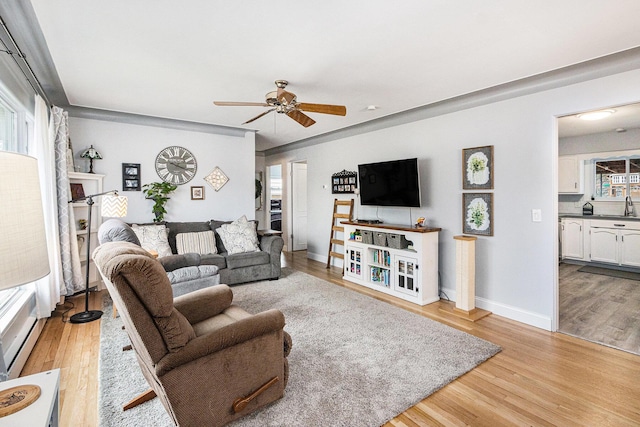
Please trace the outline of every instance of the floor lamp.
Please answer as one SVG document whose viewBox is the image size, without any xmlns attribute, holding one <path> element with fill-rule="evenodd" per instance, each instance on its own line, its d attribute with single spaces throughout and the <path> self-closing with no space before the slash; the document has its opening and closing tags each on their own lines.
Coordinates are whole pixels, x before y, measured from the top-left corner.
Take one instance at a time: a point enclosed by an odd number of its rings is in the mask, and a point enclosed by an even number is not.
<svg viewBox="0 0 640 427">
<path fill-rule="evenodd" d="M 2 200 L 0 206 L 0 291 L 33 282 L 49 274 L 50 270 L 37 160 L 32 157 L 0 150 L 0 196 Z M 4 390 L 0 394 L 0 417 L 17 412 L 37 400 L 40 393 L 40 387 L 36 385 L 24 385 Z M 0 360 L 0 382 L 7 377 L 6 367 L 3 360 Z M 22 399 L 14 399 L 15 394 L 25 397 Z"/>
<path fill-rule="evenodd" d="M 103 216 L 120 217 L 126 216 L 127 210 L 127 198 L 123 196 L 118 196 L 116 189 L 111 191 L 85 196 L 70 201 L 69 203 L 84 201 L 88 204 L 87 226 L 86 257 L 87 262 L 85 276 L 85 310 L 70 317 L 70 323 L 87 323 L 98 319 L 102 316 L 103 312 L 99 310 L 89 310 L 89 290 L 90 272 L 89 263 L 91 252 L 92 207 L 94 203 L 93 197 L 102 196 L 102 208 L 101 212 Z"/>
</svg>

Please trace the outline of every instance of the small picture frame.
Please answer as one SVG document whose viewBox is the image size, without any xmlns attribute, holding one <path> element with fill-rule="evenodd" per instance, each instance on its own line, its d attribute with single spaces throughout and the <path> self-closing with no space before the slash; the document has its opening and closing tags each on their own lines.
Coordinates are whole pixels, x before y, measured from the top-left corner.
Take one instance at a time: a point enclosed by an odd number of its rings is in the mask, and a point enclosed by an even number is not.
<svg viewBox="0 0 640 427">
<path fill-rule="evenodd" d="M 336 173 L 332 175 L 332 194 L 354 193 L 357 187 L 357 173 L 354 171 L 349 171 L 343 170 L 343 171 Z"/>
<path fill-rule="evenodd" d="M 141 191 L 141 175 L 140 164 L 134 163 L 122 163 L 122 191 Z"/>
<path fill-rule="evenodd" d="M 74 200 L 80 199 L 85 197 L 84 189 L 82 183 L 71 183 L 70 185 L 71 195 L 71 199 Z"/>
<path fill-rule="evenodd" d="M 191 200 L 204 200 L 204 186 L 192 186 L 190 187 L 191 195 Z"/>
<path fill-rule="evenodd" d="M 463 224 L 462 228 L 464 234 L 470 234 L 488 236 L 493 236 L 493 225 L 494 221 L 493 212 L 493 193 L 462 193 Z"/>
<path fill-rule="evenodd" d="M 493 165 L 494 161 L 493 150 L 494 146 L 489 146 L 462 149 L 462 170 L 463 190 L 486 190 L 494 188 L 494 169 Z"/>
</svg>

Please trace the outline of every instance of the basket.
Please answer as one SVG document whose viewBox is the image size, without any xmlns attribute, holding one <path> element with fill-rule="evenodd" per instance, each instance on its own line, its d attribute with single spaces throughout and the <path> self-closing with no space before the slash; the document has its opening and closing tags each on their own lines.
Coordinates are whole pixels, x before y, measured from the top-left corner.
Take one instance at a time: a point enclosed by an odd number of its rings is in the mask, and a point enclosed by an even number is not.
<svg viewBox="0 0 640 427">
<path fill-rule="evenodd" d="M 412 243 L 406 239 L 404 235 L 392 233 L 387 234 L 387 243 L 389 247 L 396 249 L 406 249 Z"/>
<path fill-rule="evenodd" d="M 360 231 L 362 238 L 362 243 L 371 245 L 372 243 L 373 245 L 373 232 L 368 230 L 360 230 Z"/>
<path fill-rule="evenodd" d="M 373 232 L 373 244 L 379 246 L 387 246 L 387 233 L 381 232 Z"/>
</svg>

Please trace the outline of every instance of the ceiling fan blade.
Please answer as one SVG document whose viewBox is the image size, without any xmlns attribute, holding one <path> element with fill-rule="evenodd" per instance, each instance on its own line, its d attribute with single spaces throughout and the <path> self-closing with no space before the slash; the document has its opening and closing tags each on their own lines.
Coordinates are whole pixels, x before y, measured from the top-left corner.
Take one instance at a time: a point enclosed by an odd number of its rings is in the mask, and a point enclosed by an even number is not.
<svg viewBox="0 0 640 427">
<path fill-rule="evenodd" d="M 298 103 L 297 108 L 304 111 L 311 112 L 335 115 L 346 116 L 346 107 L 344 106 L 323 104 Z"/>
<path fill-rule="evenodd" d="M 296 110 L 292 110 L 287 113 L 286 114 L 291 118 L 306 128 L 316 123 L 315 121 L 300 111 Z"/>
<path fill-rule="evenodd" d="M 252 102 L 229 102 L 213 101 L 214 105 L 219 106 L 262 106 L 267 107 L 270 105 L 266 103 Z"/>
<path fill-rule="evenodd" d="M 271 112 L 277 110 L 274 108 L 272 108 L 254 117 L 243 123 L 242 123 L 243 125 L 246 124 L 250 123 L 258 119 Z"/>
<path fill-rule="evenodd" d="M 277 93 L 277 100 L 284 104 L 290 104 L 296 99 L 296 95 L 283 89 L 284 88 L 278 88 Z"/>
</svg>

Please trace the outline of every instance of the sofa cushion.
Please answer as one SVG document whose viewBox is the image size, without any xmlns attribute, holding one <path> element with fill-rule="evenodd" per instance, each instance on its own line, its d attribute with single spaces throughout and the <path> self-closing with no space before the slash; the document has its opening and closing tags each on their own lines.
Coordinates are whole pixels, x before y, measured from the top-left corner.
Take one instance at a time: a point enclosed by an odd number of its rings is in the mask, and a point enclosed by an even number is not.
<svg viewBox="0 0 640 427">
<path fill-rule="evenodd" d="M 201 260 L 200 265 L 216 265 L 220 270 L 227 267 L 226 261 L 225 254 L 215 254 L 201 255 Z"/>
<path fill-rule="evenodd" d="M 163 257 L 172 255 L 171 249 L 168 242 L 168 231 L 165 225 L 143 225 L 133 224 L 132 228 L 139 240 L 141 247 L 148 251 L 156 251 L 159 257 Z"/>
<path fill-rule="evenodd" d="M 167 273 L 168 278 L 172 284 L 182 283 L 183 282 L 208 277 L 215 276 L 218 272 L 218 267 L 214 265 L 202 265 L 200 266 L 194 266 L 177 269 Z"/>
<path fill-rule="evenodd" d="M 248 252 L 254 252 L 259 251 L 257 235 L 254 223 L 247 220 L 246 216 L 244 216 L 229 224 L 224 224 L 218 229 L 218 233 L 220 236 L 229 255 Z"/>
<path fill-rule="evenodd" d="M 208 222 L 167 222 L 166 225 L 169 230 L 169 234 L 168 239 L 169 243 L 172 253 L 177 254 L 176 237 L 179 234 L 184 233 L 199 232 L 211 230 Z"/>
<path fill-rule="evenodd" d="M 226 253 L 227 250 L 219 234 L 218 229 L 223 225 L 230 224 L 234 221 L 230 221 L 214 220 L 212 218 L 209 222 L 210 229 L 214 231 L 216 240 L 216 244 L 218 253 Z M 259 222 L 257 220 L 247 221 L 253 223 L 257 233 L 257 231 Z"/>
<path fill-rule="evenodd" d="M 268 264 L 270 261 L 270 255 L 265 252 L 260 251 L 256 252 L 248 252 L 236 254 L 228 255 L 226 259 L 227 263 L 227 268 L 234 269 L 253 266 L 257 265 Z"/>
<path fill-rule="evenodd" d="M 206 231 L 198 232 L 180 233 L 176 235 L 176 246 L 178 254 L 195 253 L 203 255 L 206 254 L 213 254 L 217 253 L 216 243 L 214 233 L 211 229 Z"/>
</svg>

